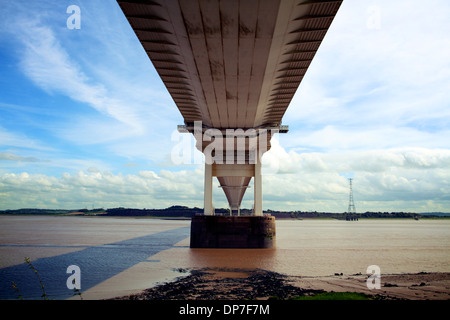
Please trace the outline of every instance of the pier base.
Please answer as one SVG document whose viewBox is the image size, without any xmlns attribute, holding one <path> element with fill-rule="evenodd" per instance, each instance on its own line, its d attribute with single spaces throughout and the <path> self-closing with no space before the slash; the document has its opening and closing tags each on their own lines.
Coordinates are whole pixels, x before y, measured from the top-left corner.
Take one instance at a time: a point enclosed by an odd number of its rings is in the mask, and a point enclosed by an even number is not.
<svg viewBox="0 0 450 320">
<path fill-rule="evenodd" d="M 200 215 L 192 217 L 191 227 L 190 248 L 274 248 L 276 241 L 275 217 L 271 216 L 223 216 Z"/>
</svg>

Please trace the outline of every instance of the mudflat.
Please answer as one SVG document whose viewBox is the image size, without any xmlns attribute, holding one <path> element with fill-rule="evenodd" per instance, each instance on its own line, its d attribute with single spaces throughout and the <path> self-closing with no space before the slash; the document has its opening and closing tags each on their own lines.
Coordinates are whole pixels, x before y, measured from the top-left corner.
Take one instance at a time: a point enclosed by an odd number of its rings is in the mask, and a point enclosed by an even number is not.
<svg viewBox="0 0 450 320">
<path fill-rule="evenodd" d="M 365 294 L 367 299 L 382 300 L 450 300 L 450 273 L 426 273 L 422 272 L 413 274 L 391 274 L 383 275 L 380 280 L 380 289 L 368 289 L 367 284 L 368 275 L 360 274 L 347 275 L 343 274 L 315 277 L 290 276 L 266 270 L 258 269 L 251 270 L 241 269 L 211 268 L 191 269 L 189 275 L 181 277 L 174 281 L 160 284 L 136 294 L 113 298 L 117 300 L 262 300 L 273 299 L 286 300 L 301 296 L 313 296 L 328 292 L 355 292 Z"/>
</svg>

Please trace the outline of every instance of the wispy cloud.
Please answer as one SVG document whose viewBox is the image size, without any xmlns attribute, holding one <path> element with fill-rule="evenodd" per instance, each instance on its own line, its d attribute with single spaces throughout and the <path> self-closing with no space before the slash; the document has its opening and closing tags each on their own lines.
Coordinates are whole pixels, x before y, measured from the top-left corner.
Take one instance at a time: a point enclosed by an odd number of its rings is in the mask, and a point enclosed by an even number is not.
<svg viewBox="0 0 450 320">
<path fill-rule="evenodd" d="M 3 146 L 17 148 L 22 148 L 36 150 L 49 151 L 56 150 L 52 147 L 47 145 L 41 141 L 37 139 L 30 137 L 23 133 L 16 133 L 6 129 L 0 125 L 0 146 Z"/>
<path fill-rule="evenodd" d="M 25 157 L 21 156 L 8 152 L 0 152 L 0 161 L 4 160 L 5 161 L 9 161 L 28 162 L 36 162 L 43 161 L 39 159 L 34 157 Z"/>
<path fill-rule="evenodd" d="M 370 3 L 353 0 L 345 0 L 340 10 L 306 75 L 286 114 L 284 121 L 297 131 L 301 141 L 305 135 L 311 137 L 311 143 L 319 143 L 321 147 L 335 145 L 339 147 L 360 147 L 367 137 L 369 146 L 399 147 L 412 144 L 414 138 L 417 138 L 417 146 L 436 145 L 434 141 L 441 141 L 440 147 L 444 147 L 442 136 L 449 142 L 450 109 L 447 107 L 450 103 L 446 88 L 450 87 L 450 40 L 445 31 L 450 28 L 448 17 L 450 13 L 450 7 L 446 1 L 434 1 L 426 3 L 430 14 L 423 15 L 423 7 L 419 1 L 374 1 Z M 373 28 L 368 22 L 374 11 L 368 8 L 376 9 L 379 24 Z"/>
<path fill-rule="evenodd" d="M 74 100 L 89 104 L 98 111 L 108 115 L 115 119 L 128 125 L 130 130 L 135 130 L 140 133 L 143 130 L 142 125 L 138 118 L 127 110 L 127 106 L 123 102 L 111 97 L 111 93 L 101 84 L 89 78 L 81 69 L 70 57 L 55 37 L 51 29 L 45 26 L 40 25 L 38 21 L 31 21 L 28 20 L 17 23 L 21 26 L 20 37 L 24 45 L 25 49 L 21 58 L 21 66 L 25 74 L 40 87 L 49 92 L 56 92 L 64 94 Z"/>
<path fill-rule="evenodd" d="M 379 126 L 355 127 L 350 127 L 335 125 L 327 125 L 322 128 L 318 128 L 314 130 L 292 130 L 291 135 L 280 138 L 286 148 L 314 150 L 319 150 L 325 152 L 331 152 L 351 150 L 365 150 L 389 148 L 412 147 L 435 148 L 446 148 L 450 139 L 450 130 L 445 129 L 430 132 L 419 128 L 409 127 L 384 126 L 380 124 Z"/>
<path fill-rule="evenodd" d="M 62 104 L 55 113 L 61 116 L 43 129 L 59 139 L 67 141 L 69 147 L 73 144 L 80 146 L 99 145 L 104 152 L 127 158 L 164 159 L 166 154 L 154 150 L 168 150 L 167 146 L 170 142 L 170 134 L 182 120 L 181 116 L 167 91 L 115 1 L 82 3 L 82 22 L 81 29 L 77 31 L 70 31 L 65 28 L 65 21 L 67 17 L 64 6 L 59 3 L 45 6 L 34 3 L 9 3 L 4 10 L 11 15 L 1 14 L 5 18 L 3 34 L 12 35 L 19 45 L 16 56 L 20 69 L 35 85 L 51 95 L 67 98 L 80 104 L 80 111 L 68 110 L 69 116 L 64 118 L 64 99 L 60 99 Z M 92 108 L 93 112 L 87 112 L 85 106 Z M 109 14 L 98 14 L 106 10 Z M 43 126 L 36 122 L 36 126 Z"/>
</svg>

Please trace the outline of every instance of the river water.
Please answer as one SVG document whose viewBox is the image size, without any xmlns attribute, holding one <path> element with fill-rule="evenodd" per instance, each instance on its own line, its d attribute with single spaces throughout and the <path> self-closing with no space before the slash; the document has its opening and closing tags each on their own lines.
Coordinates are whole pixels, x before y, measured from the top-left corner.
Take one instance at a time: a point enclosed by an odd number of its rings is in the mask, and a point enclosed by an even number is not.
<svg viewBox="0 0 450 320">
<path fill-rule="evenodd" d="M 351 274 L 360 273 L 365 274 L 368 266 L 378 265 L 382 274 L 428 272 L 450 272 L 450 220 L 370 219 L 355 221 L 327 220 L 277 220 L 276 225 L 277 230 L 276 249 L 189 249 L 190 220 L 166 220 L 149 218 L 42 216 L 0 216 L 0 299 L 17 299 L 19 294 L 26 299 L 40 299 L 43 292 L 37 274 L 41 278 L 46 295 L 52 299 L 81 299 L 65 284 L 72 273 L 66 271 L 71 264 L 79 267 L 82 299 L 102 299 L 133 293 L 185 274 L 189 268 L 228 268 L 251 269 L 260 268 L 290 275 L 309 276 L 324 276 L 336 273 Z M 29 257 L 33 266 L 39 273 L 34 273 L 24 261 L 24 257 Z M 12 280 L 19 291 L 14 290 L 11 285 Z"/>
</svg>

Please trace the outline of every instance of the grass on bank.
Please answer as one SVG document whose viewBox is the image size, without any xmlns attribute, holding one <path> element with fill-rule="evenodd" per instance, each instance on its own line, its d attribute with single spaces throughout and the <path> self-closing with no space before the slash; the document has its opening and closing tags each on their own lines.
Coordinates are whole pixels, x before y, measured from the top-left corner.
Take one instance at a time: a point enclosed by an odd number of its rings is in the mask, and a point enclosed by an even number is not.
<svg viewBox="0 0 450 320">
<path fill-rule="evenodd" d="M 370 297 L 367 295 L 362 293 L 350 292 L 323 292 L 325 293 L 321 293 L 309 296 L 300 296 L 292 298 L 292 300 L 370 300 Z"/>
</svg>

